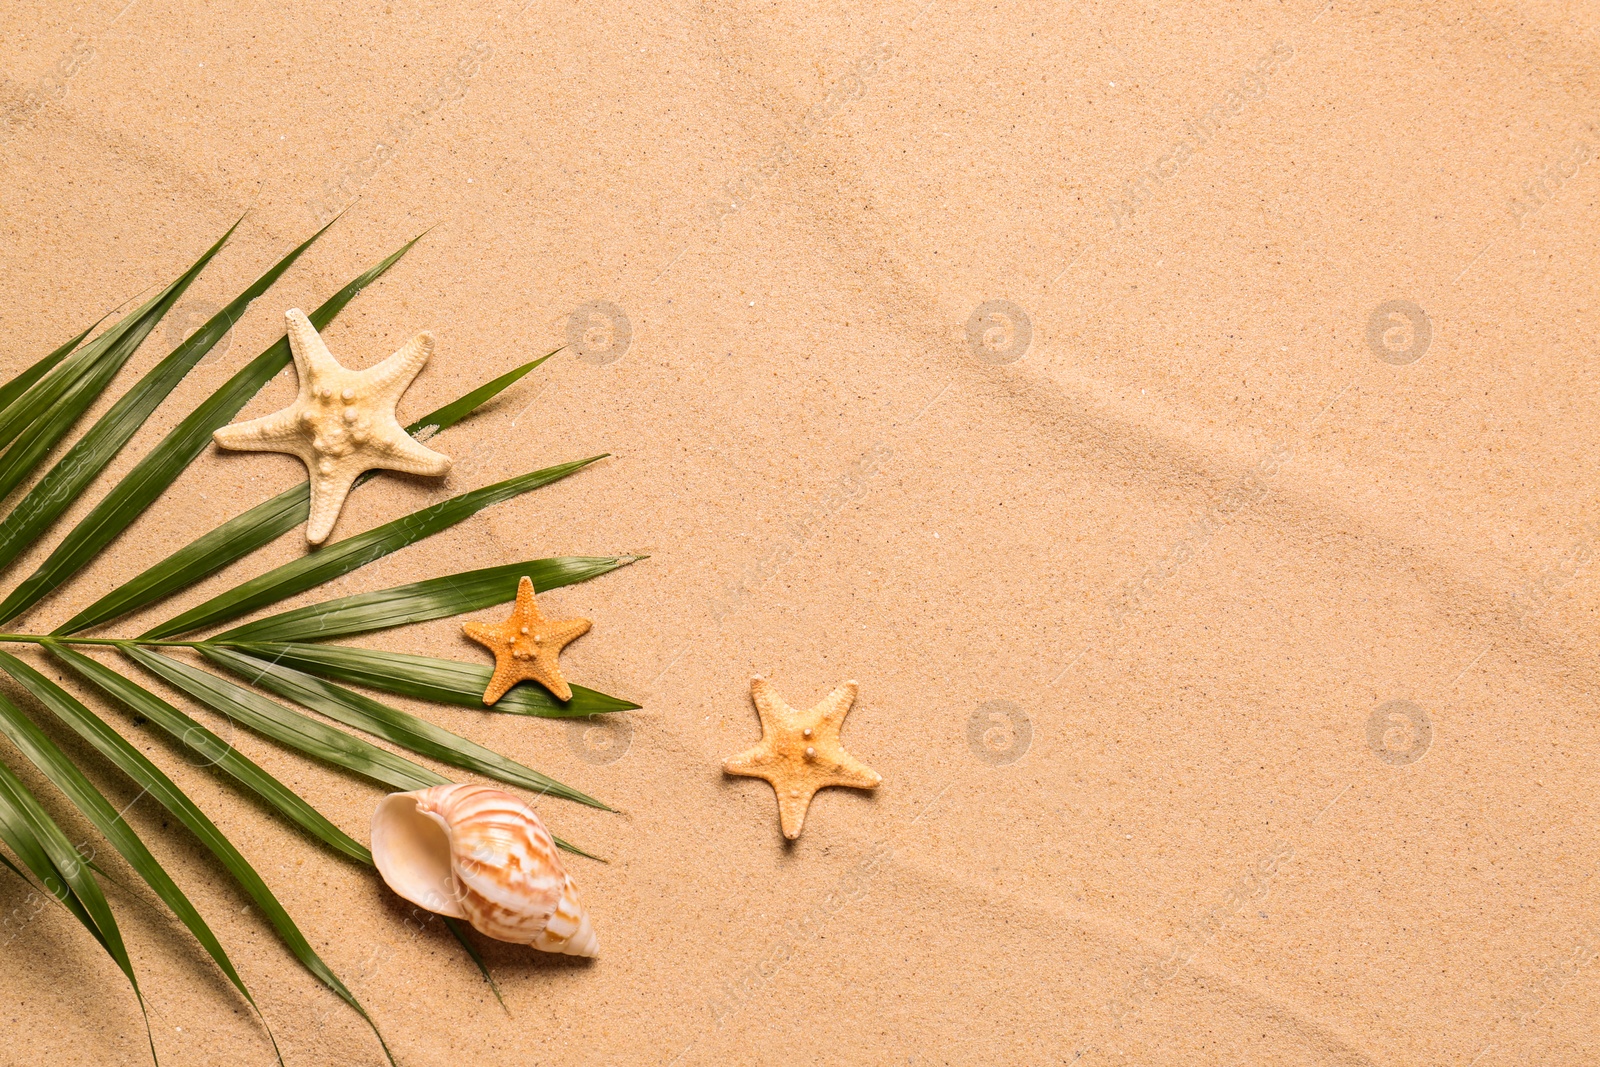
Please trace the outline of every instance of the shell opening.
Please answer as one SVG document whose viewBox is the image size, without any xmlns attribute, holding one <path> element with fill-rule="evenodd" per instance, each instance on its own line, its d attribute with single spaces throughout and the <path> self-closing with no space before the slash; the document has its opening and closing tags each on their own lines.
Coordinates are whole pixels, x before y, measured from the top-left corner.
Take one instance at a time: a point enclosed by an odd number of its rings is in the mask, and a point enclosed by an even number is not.
<svg viewBox="0 0 1600 1067">
<path fill-rule="evenodd" d="M 400 896 L 431 911 L 457 918 L 465 917 L 458 898 L 451 867 L 451 845 L 446 823 L 437 814 L 418 810 L 416 794 L 396 792 L 381 801 L 374 815 L 372 829 L 372 853 L 375 865 L 386 883 Z"/>
</svg>

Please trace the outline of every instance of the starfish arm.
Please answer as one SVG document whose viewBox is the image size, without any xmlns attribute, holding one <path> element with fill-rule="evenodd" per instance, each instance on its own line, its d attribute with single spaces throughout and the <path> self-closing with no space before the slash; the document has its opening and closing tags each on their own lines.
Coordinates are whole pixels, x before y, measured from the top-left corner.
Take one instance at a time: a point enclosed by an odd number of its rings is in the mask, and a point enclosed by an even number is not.
<svg viewBox="0 0 1600 1067">
<path fill-rule="evenodd" d="M 363 384 L 374 394 L 398 400 L 430 358 L 434 347 L 434 337 L 431 332 L 423 330 L 385 360 L 361 373 Z"/>
<path fill-rule="evenodd" d="M 313 468 L 310 479 L 310 512 L 306 534 L 308 541 L 313 544 L 321 544 L 331 532 L 355 479 L 362 471 L 359 463 L 338 464 L 325 473 Z"/>
<path fill-rule="evenodd" d="M 809 783 L 792 787 L 786 790 L 774 783 L 774 789 L 777 794 L 782 832 L 787 839 L 794 840 L 800 835 L 809 806 L 816 791 L 816 787 Z"/>
<path fill-rule="evenodd" d="M 572 699 L 571 689 L 560 669 L 554 652 L 540 652 L 526 671 L 528 677 L 544 686 L 563 703 L 568 702 Z"/>
<path fill-rule="evenodd" d="M 724 760 L 725 773 L 763 778 L 772 784 L 779 807 L 782 832 L 790 841 L 799 837 L 813 796 L 820 789 L 833 786 L 873 789 L 883 782 L 877 773 L 854 758 L 843 747 L 838 738 L 840 725 L 857 695 L 857 682 L 848 681 L 802 715 L 794 712 L 759 674 L 752 679 L 752 696 L 761 718 L 764 736 L 757 746 Z"/>
<path fill-rule="evenodd" d="M 772 756 L 765 744 L 760 744 L 734 756 L 724 758 L 723 765 L 725 772 L 736 775 L 765 778 L 770 781 Z"/>
<path fill-rule="evenodd" d="M 504 639 L 496 625 L 470 621 L 463 624 L 463 631 L 469 638 L 493 650 L 498 645 L 503 645 Z"/>
<path fill-rule="evenodd" d="M 383 440 L 381 446 L 373 450 L 381 452 L 376 464 L 384 468 L 418 475 L 439 476 L 448 472 L 453 464 L 450 458 L 425 447 L 400 430 Z"/>
<path fill-rule="evenodd" d="M 794 714 L 792 709 L 776 692 L 764 676 L 754 676 L 751 681 L 751 691 L 765 735 L 773 735 L 780 725 Z"/>
<path fill-rule="evenodd" d="M 213 439 L 219 446 L 233 450 L 254 451 L 280 451 L 303 456 L 303 437 L 297 419 L 298 411 L 296 406 L 292 406 L 256 419 L 219 428 L 213 432 Z"/>
<path fill-rule="evenodd" d="M 859 685 L 852 679 L 834 689 L 813 711 L 821 713 L 820 721 L 837 729 L 851 708 L 857 696 Z"/>
<path fill-rule="evenodd" d="M 563 648 L 577 638 L 587 633 L 592 627 L 592 623 L 589 619 L 573 618 L 552 621 L 548 622 L 543 632 L 544 640 L 558 650 Z"/>
<path fill-rule="evenodd" d="M 489 682 L 483 697 L 483 704 L 493 706 L 519 679 L 512 665 L 497 652 L 497 666 Z"/>
<path fill-rule="evenodd" d="M 302 393 L 308 392 L 310 385 L 317 376 L 341 370 L 340 366 L 329 351 L 315 328 L 300 309 L 294 308 L 286 312 L 287 332 L 299 379 Z"/>
<path fill-rule="evenodd" d="M 873 789 L 881 784 L 882 778 L 877 773 L 847 754 L 842 755 L 832 773 L 832 784 L 853 788 L 866 789 Z"/>
<path fill-rule="evenodd" d="M 511 623 L 519 624 L 540 618 L 535 599 L 534 588 L 530 576 L 523 576 L 519 579 Z"/>
</svg>

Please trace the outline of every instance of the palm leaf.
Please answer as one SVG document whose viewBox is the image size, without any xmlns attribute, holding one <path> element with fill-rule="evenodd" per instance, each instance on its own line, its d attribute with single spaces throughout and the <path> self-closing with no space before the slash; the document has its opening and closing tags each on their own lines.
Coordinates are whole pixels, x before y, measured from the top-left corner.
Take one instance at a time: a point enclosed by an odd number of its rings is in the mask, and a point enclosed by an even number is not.
<svg viewBox="0 0 1600 1067">
<path fill-rule="evenodd" d="M 377 736 L 425 757 L 540 793 L 576 799 L 603 807 L 545 775 L 423 719 L 308 674 L 269 661 L 219 648 L 203 649 L 205 656 L 247 681 L 352 728 Z"/>
<path fill-rule="evenodd" d="M 387 651 L 331 645 L 296 643 L 259 643 L 234 646 L 247 654 L 340 682 L 431 701 L 500 712 L 552 718 L 579 718 L 596 714 L 637 709 L 640 705 L 572 684 L 573 699 L 564 705 L 540 686 L 517 685 L 489 709 L 481 701 L 493 671 L 485 665 Z"/>
<path fill-rule="evenodd" d="M 144 639 L 166 638 L 224 622 L 326 582 L 462 521 L 482 509 L 566 477 L 605 456 L 596 456 L 532 472 L 465 493 L 333 544 L 281 566 L 221 594 L 140 635 Z"/>
<path fill-rule="evenodd" d="M 158 767 L 74 698 L 45 677 L 13 658 L 6 670 L 52 712 L 166 808 L 206 846 L 253 901 L 302 965 L 362 1016 L 378 1038 L 391 1064 L 395 1061 L 371 1017 L 332 970 L 321 959 L 253 867 L 217 827 Z"/>
<path fill-rule="evenodd" d="M 82 904 L 58 873 L 28 820 L 24 818 L 19 807 L 9 802 L 0 802 L 0 838 L 18 857 L 20 861 L 32 874 L 32 879 L 8 859 L 5 864 L 32 886 L 41 888 L 53 897 L 78 919 L 103 947 L 103 938 Z M 1 760 L 0 767 L 6 766 Z"/>
<path fill-rule="evenodd" d="M 286 335 L 245 367 L 183 420 L 74 528 L 37 571 L 0 604 L 0 622 L 10 621 L 63 582 L 121 533 L 140 514 L 161 494 L 209 443 L 213 430 L 229 422 L 260 388 L 292 360 Z M 365 286 L 383 274 L 414 245 L 419 236 L 344 287 L 308 317 L 320 330 Z"/>
<path fill-rule="evenodd" d="M 428 438 L 460 421 L 553 356 L 562 349 L 557 349 L 512 370 L 496 378 L 419 420 L 407 428 L 408 433 Z"/>
<path fill-rule="evenodd" d="M 488 969 L 485 962 L 468 937 L 466 924 L 456 918 L 440 915 L 444 923 L 472 960 L 487 983 L 503 1010 L 510 1014 L 497 983 Z"/>
<path fill-rule="evenodd" d="M 33 884 L 32 880 L 26 875 L 4 854 L 0 852 L 0 864 L 2 864 L 32 888 Z"/>
<path fill-rule="evenodd" d="M 219 526 L 107 594 L 55 630 L 56 634 L 71 634 L 113 620 L 189 586 L 258 549 L 309 518 L 309 484 L 304 481 Z M 436 434 L 448 428 L 550 357 L 546 356 L 528 363 L 418 420 L 405 429 L 414 436 L 431 426 Z M 366 474 L 356 480 L 356 487 L 368 479 Z M 475 401 L 471 407 L 462 407 L 468 399 Z"/>
<path fill-rule="evenodd" d="M 291 251 L 174 350 L 116 402 L 26 496 L 0 526 L 0 571 L 28 546 L 82 493 L 192 368 L 233 327 L 250 303 L 267 290 L 328 227 L 324 227 Z"/>
<path fill-rule="evenodd" d="M 90 342 L 59 361 L 0 412 L 0 447 L 9 444 L 47 412 L 109 353 L 114 352 L 132 330 L 148 320 L 151 312 L 186 278 L 187 273 Z"/>
<path fill-rule="evenodd" d="M 103 318 L 23 371 L 0 388 L 0 415 L 4 414 L 13 402 L 70 353 L 105 319 Z"/>
<path fill-rule="evenodd" d="M 95 351 L 99 341 L 80 351 L 94 356 L 86 361 L 82 375 L 68 377 L 69 383 L 59 398 L 46 405 L 17 432 L 23 434 L 0 460 L 0 499 L 33 473 L 36 463 L 54 447 L 99 396 L 161 318 L 180 297 L 238 227 L 238 221 L 198 260 L 154 299 L 103 336 L 116 338 Z M 74 362 L 69 358 L 17 401 L 18 419 L 40 403 L 33 393 Z"/>
<path fill-rule="evenodd" d="M 151 721 L 217 771 L 226 773 L 316 840 L 364 864 L 371 865 L 371 853 L 305 800 L 217 735 L 179 709 L 115 671 L 67 647 L 50 642 L 44 647 L 78 674 L 134 713 Z"/>
<path fill-rule="evenodd" d="M 514 600 L 519 577 L 530 576 L 537 592 L 586 581 L 635 561 L 638 557 L 562 557 L 533 560 L 459 573 L 382 590 L 347 596 L 277 614 L 228 630 L 213 640 L 219 643 L 319 640 L 374 631 L 478 610 Z"/>
<path fill-rule="evenodd" d="M 0 694 L 0 729 L 17 747 L 88 818 L 183 923 L 260 1017 L 260 1010 L 220 943 L 196 908 L 116 810 L 80 770 L 17 706 Z"/>
<path fill-rule="evenodd" d="M 55 635 L 68 635 L 113 620 L 188 587 L 268 543 L 309 519 L 309 483 L 303 483 L 255 506 L 219 526 L 117 588 L 57 628 Z"/>
<path fill-rule="evenodd" d="M 0 762 L 0 825 L 4 827 L 7 842 L 47 886 L 53 876 L 58 877 L 77 902 L 77 908 L 69 907 L 107 952 L 128 979 L 139 1002 L 153 1059 L 155 1051 L 142 993 L 116 921 L 97 881 L 67 837 L 34 796 L 4 762 Z M 66 903 L 67 899 L 59 894 L 57 898 Z"/>
<path fill-rule="evenodd" d="M 397 754 L 339 730 L 199 668 L 125 643 L 120 648 L 128 657 L 199 702 L 234 721 L 293 750 L 353 772 L 397 790 L 408 791 L 448 783 L 448 779 Z"/>
</svg>

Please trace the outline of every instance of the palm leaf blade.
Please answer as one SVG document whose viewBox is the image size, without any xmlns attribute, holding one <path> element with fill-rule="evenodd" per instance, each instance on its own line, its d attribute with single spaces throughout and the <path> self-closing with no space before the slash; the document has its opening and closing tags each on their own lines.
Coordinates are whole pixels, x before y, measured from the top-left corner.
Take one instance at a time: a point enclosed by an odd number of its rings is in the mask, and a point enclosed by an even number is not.
<svg viewBox="0 0 1600 1067">
<path fill-rule="evenodd" d="M 25 882 L 32 888 L 33 882 L 12 862 L 10 858 L 0 852 L 0 864 L 2 864 Z"/>
<path fill-rule="evenodd" d="M 94 921 L 64 880 L 56 872 L 56 868 L 34 829 L 22 815 L 22 809 L 10 802 L 10 793 L 5 793 L 5 797 L 0 798 L 0 837 L 34 877 L 29 878 L 10 860 L 5 864 L 31 886 L 40 886 L 77 919 L 103 947 L 106 943 Z M 0 760 L 0 769 L 6 761 Z"/>
<path fill-rule="evenodd" d="M 0 837 L 33 876 L 33 880 L 73 914 L 103 948 L 106 941 L 86 909 L 60 874 L 31 823 L 25 816 L 20 803 L 13 796 L 8 784 L 16 780 L 13 772 L 0 760 L 0 777 L 6 784 L 0 784 Z M 8 862 L 14 871 L 18 869 Z"/>
<path fill-rule="evenodd" d="M 160 495 L 210 442 L 212 431 L 230 421 L 261 387 L 292 360 L 286 335 L 251 362 L 185 418 L 75 527 L 40 567 L 0 605 L 0 623 L 15 617 L 68 578 L 119 534 Z M 415 238 L 325 301 L 309 318 L 321 329 L 365 286 L 389 269 L 421 238 Z"/>
<path fill-rule="evenodd" d="M 558 349 L 510 371 L 490 381 L 421 419 L 407 428 L 407 432 L 416 435 L 430 430 L 429 437 L 455 424 L 553 356 Z"/>
<path fill-rule="evenodd" d="M 532 560 L 449 575 L 382 590 L 347 596 L 270 616 L 226 631 L 214 640 L 221 643 L 316 640 L 352 635 L 474 611 L 514 600 L 519 577 L 530 576 L 537 592 L 585 581 L 633 562 L 634 557 L 561 557 Z"/>
<path fill-rule="evenodd" d="M 408 791 L 449 782 L 443 776 L 394 753 L 339 730 L 199 668 L 132 645 L 122 645 L 121 650 L 139 664 L 203 704 L 258 733 L 305 755 L 346 769 L 397 790 Z"/>
<path fill-rule="evenodd" d="M 56 629 L 55 635 L 68 635 L 113 620 L 189 586 L 272 541 L 309 518 L 309 488 L 304 482 L 255 506 L 219 526 L 117 588 Z"/>
<path fill-rule="evenodd" d="M 164 700 L 104 665 L 67 647 L 48 642 L 47 649 L 76 673 L 133 712 L 151 721 L 218 771 L 226 773 L 294 824 L 325 845 L 364 864 L 371 865 L 371 853 L 310 804 L 210 730 Z"/>
<path fill-rule="evenodd" d="M 72 761 L 35 724 L 4 696 L 0 696 L 0 728 L 20 750 L 85 815 L 178 917 L 252 1007 L 260 1014 L 254 999 L 204 918 L 123 818 Z M 0 663 L 14 658 L 0 652 Z"/>
<path fill-rule="evenodd" d="M 63 436 L 96 399 L 166 313 L 233 234 L 240 223 L 236 222 L 192 266 L 158 295 L 103 337 L 115 337 L 96 350 L 99 340 L 82 351 L 87 357 L 82 375 L 65 377 L 71 382 L 52 402 L 42 403 L 43 395 L 34 398 L 32 389 L 19 400 L 15 417 L 9 411 L 3 420 L 7 423 L 24 418 L 31 409 L 38 408 L 36 415 L 21 424 L 27 432 L 0 460 L 0 498 L 6 495 L 32 473 L 34 466 Z M 57 372 L 65 370 L 73 361 L 68 358 L 34 388 L 43 387 Z"/>
<path fill-rule="evenodd" d="M 493 711 L 553 718 L 579 718 L 596 714 L 638 709 L 640 705 L 572 684 L 573 699 L 564 705 L 540 687 L 518 684 L 489 709 L 481 701 L 493 671 L 485 665 L 386 651 L 333 645 L 300 643 L 259 643 L 234 646 L 248 654 L 335 681 L 426 700 Z"/>
<path fill-rule="evenodd" d="M 362 533 L 328 545 L 314 554 L 301 557 L 220 594 L 141 635 L 145 639 L 165 638 L 224 622 L 340 576 L 468 518 L 479 510 L 561 479 L 604 457 L 597 456 L 536 471 L 453 497 Z"/>
<path fill-rule="evenodd" d="M 4 414 L 13 402 L 80 345 L 103 318 L 20 373 L 0 388 L 0 415 Z"/>
<path fill-rule="evenodd" d="M 7 445 L 48 411 L 139 323 L 144 320 L 182 278 L 175 281 L 84 346 L 76 349 L 59 361 L 11 402 L 0 413 L 0 447 Z"/>
<path fill-rule="evenodd" d="M 509 1012 L 497 983 L 488 969 L 486 964 L 466 933 L 467 925 L 460 920 L 447 916 L 440 915 L 447 928 L 461 945 L 475 964 L 503 1009 Z"/>
<path fill-rule="evenodd" d="M 151 761 L 76 700 L 57 700 L 53 693 L 66 693 L 30 669 L 23 678 L 13 675 L 59 718 L 155 798 L 212 852 L 265 916 L 300 963 L 362 1016 L 374 1031 L 392 1064 L 393 1058 L 367 1012 L 316 952 L 251 864 L 197 806 Z M 39 681 L 31 684 L 27 676 L 36 677 Z"/>
<path fill-rule="evenodd" d="M 130 982 L 141 1007 L 153 1060 L 155 1051 L 142 993 L 115 918 L 92 872 L 55 821 L 9 767 L 0 761 L 0 808 L 6 809 L 3 821 L 15 835 L 17 828 L 25 827 L 81 907 L 81 912 L 75 912 L 95 936 Z M 16 846 L 8 837 L 7 843 Z"/>
<path fill-rule="evenodd" d="M 603 805 L 545 775 L 423 719 L 292 668 L 223 649 L 203 649 L 205 656 L 246 680 L 355 729 L 359 729 L 440 762 L 476 772 L 505 783 L 599 807 Z"/>
<path fill-rule="evenodd" d="M 86 374 L 75 381 L 56 404 L 21 430 L 21 436 L 0 458 L 0 498 L 5 497 L 32 474 L 38 464 L 60 440 L 83 413 L 101 393 L 120 369 L 122 360 L 103 359 L 90 368 Z M 131 349 L 123 348 L 123 352 L 131 356 Z"/>
</svg>

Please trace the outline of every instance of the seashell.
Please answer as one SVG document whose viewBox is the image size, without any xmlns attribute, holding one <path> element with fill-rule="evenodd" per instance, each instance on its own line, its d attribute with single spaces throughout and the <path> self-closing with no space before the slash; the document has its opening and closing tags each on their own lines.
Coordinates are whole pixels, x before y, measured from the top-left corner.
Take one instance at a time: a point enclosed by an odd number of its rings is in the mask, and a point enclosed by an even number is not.
<svg viewBox="0 0 1600 1067">
<path fill-rule="evenodd" d="M 551 952 L 590 957 L 598 955 L 597 939 L 571 878 L 565 872 L 552 837 L 526 803 L 502 790 L 476 784 L 450 784 L 386 796 L 378 805 L 372 825 L 372 855 L 383 880 L 400 896 L 431 911 L 465 920 L 486 936 Z"/>
</svg>

